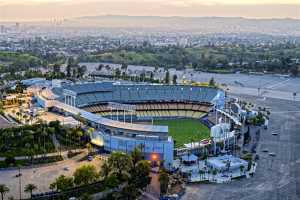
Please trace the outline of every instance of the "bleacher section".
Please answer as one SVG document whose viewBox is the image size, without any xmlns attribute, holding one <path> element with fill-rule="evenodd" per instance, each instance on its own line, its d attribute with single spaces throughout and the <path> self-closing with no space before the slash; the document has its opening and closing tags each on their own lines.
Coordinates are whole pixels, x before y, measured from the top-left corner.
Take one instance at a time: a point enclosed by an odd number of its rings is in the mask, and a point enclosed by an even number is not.
<svg viewBox="0 0 300 200">
<path fill-rule="evenodd" d="M 192 102 L 213 103 L 220 92 L 223 93 L 221 90 L 213 88 L 206 87 L 202 87 L 179 85 L 133 85 L 128 85 L 124 84 L 122 85 L 110 83 L 89 83 L 85 84 L 81 84 L 73 85 L 66 86 L 63 90 L 64 94 L 71 94 L 76 96 L 76 107 L 84 107 L 88 105 L 92 105 L 96 104 L 109 102 L 128 103 L 151 102 Z M 176 105 L 172 104 L 171 103 L 172 109 L 175 109 Z M 159 109 L 159 107 L 154 107 L 150 109 Z M 161 105 L 153 105 L 156 106 L 165 106 L 160 104 Z M 186 106 L 181 104 L 179 106 Z M 179 109 L 183 109 L 182 107 Z"/>
<path fill-rule="evenodd" d="M 198 119 L 202 117 L 209 112 L 213 105 L 206 104 L 208 105 L 203 104 L 183 103 L 179 103 L 171 102 L 169 103 L 142 103 L 136 104 L 136 112 L 132 113 L 126 111 L 125 114 L 127 116 L 131 114 L 135 116 L 139 119 L 150 118 L 157 118 L 161 117 L 163 118 L 174 117 L 193 118 Z M 84 107 L 84 111 L 85 110 L 89 112 L 96 113 L 102 116 L 107 117 L 119 115 L 121 116 L 124 115 L 124 112 L 120 110 L 119 111 L 110 109 L 107 104 L 100 104 L 98 105 L 93 105 Z"/>
</svg>

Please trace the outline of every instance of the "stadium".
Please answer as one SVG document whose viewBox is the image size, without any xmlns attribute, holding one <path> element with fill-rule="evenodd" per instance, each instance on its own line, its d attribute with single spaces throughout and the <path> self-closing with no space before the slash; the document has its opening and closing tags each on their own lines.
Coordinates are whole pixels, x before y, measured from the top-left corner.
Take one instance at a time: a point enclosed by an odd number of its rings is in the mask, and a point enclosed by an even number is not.
<svg viewBox="0 0 300 200">
<path fill-rule="evenodd" d="M 131 151 L 136 147 L 140 148 L 146 159 L 159 163 L 162 161 L 167 168 L 173 161 L 174 144 L 177 148 L 183 144 L 195 140 L 199 141 L 209 137 L 209 129 L 200 123 L 200 119 L 205 116 L 214 108 L 222 109 L 224 105 L 224 92 L 216 88 L 194 86 L 178 85 L 130 84 L 124 84 L 108 82 L 95 83 L 67 84 L 60 87 L 45 88 L 39 91 L 36 96 L 40 105 L 46 108 L 56 111 L 64 111 L 64 113 L 83 118 L 91 126 L 95 128 L 95 131 L 91 137 L 93 144 L 109 152 L 114 151 L 122 151 L 127 153 Z"/>
</svg>

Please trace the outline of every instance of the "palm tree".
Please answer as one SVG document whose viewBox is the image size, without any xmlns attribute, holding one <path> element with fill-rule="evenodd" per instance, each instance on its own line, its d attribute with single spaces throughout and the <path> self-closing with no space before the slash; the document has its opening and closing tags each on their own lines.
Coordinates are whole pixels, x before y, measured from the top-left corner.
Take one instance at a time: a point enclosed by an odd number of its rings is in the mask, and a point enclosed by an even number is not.
<svg viewBox="0 0 300 200">
<path fill-rule="evenodd" d="M 218 173 L 217 169 L 215 169 L 212 171 L 213 177 L 214 180 L 215 178 L 215 177 Z"/>
<path fill-rule="evenodd" d="M 295 91 L 293 94 L 293 100 L 295 101 L 297 94 Z"/>
<path fill-rule="evenodd" d="M 21 113 L 20 112 L 16 112 L 16 114 L 19 121 L 20 119 Z"/>
<path fill-rule="evenodd" d="M 166 194 L 168 189 L 169 180 L 169 176 L 168 173 L 167 173 L 163 170 L 162 169 L 159 173 L 159 179 L 160 187 L 161 195 Z"/>
<path fill-rule="evenodd" d="M 30 198 L 32 198 L 32 195 L 33 191 L 37 189 L 37 186 L 33 184 L 27 184 L 25 187 L 25 188 L 24 192 L 29 193 L 30 193 Z"/>
<path fill-rule="evenodd" d="M 88 136 L 92 137 L 93 131 L 94 133 L 94 128 L 88 128 L 87 132 Z"/>
<path fill-rule="evenodd" d="M 88 154 L 90 154 L 93 148 L 94 147 L 90 144 L 92 143 L 88 143 L 87 142 L 86 147 L 88 151 Z"/>
<path fill-rule="evenodd" d="M 209 169 L 207 172 L 208 179 L 210 179 L 211 170 Z"/>
<path fill-rule="evenodd" d="M 138 148 L 134 148 L 132 152 L 131 153 L 131 158 L 133 163 L 133 167 L 135 167 L 138 162 L 143 159 L 143 156 L 141 152 Z"/>
<path fill-rule="evenodd" d="M 9 192 L 9 188 L 5 185 L 4 184 L 0 184 L 0 187 L 1 199 L 4 200 L 4 197 L 7 192 Z"/>
<path fill-rule="evenodd" d="M 78 142 L 78 144 L 76 144 L 80 147 L 81 138 L 83 135 L 83 133 L 80 129 L 76 131 L 76 135 Z M 77 149 L 77 148 L 76 147 L 76 149 Z"/>
<path fill-rule="evenodd" d="M 41 133 L 42 137 L 43 135 L 43 147 L 44 157 L 46 157 L 46 145 L 45 147 L 46 142 L 46 138 L 48 135 L 48 131 L 47 133 L 46 128 L 43 128 L 42 132 Z"/>
<path fill-rule="evenodd" d="M 240 168 L 241 176 L 244 172 L 244 166 L 242 165 L 241 164 Z"/>
<path fill-rule="evenodd" d="M 203 170 L 199 170 L 198 172 L 200 176 L 201 180 L 203 177 L 204 171 Z"/>
<path fill-rule="evenodd" d="M 145 152 L 145 144 L 140 144 L 139 146 L 140 150 L 143 154 L 144 156 Z"/>
<path fill-rule="evenodd" d="M 25 120 L 26 122 L 27 116 L 28 115 L 23 114 L 25 115 L 21 115 L 24 123 Z"/>
</svg>

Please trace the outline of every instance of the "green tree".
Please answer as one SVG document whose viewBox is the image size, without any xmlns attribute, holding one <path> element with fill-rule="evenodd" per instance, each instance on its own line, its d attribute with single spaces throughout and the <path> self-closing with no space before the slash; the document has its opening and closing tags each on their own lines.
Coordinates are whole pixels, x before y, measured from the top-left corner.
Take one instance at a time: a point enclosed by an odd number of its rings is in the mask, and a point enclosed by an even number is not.
<svg viewBox="0 0 300 200">
<path fill-rule="evenodd" d="M 176 74 L 174 74 L 173 77 L 173 81 L 172 81 L 175 86 L 177 83 L 177 78 L 178 78 Z"/>
<path fill-rule="evenodd" d="M 87 193 L 85 193 L 81 195 L 79 199 L 82 200 L 92 200 L 92 197 Z"/>
<path fill-rule="evenodd" d="M 202 170 L 199 170 L 198 172 L 200 176 L 201 180 L 203 177 L 203 175 L 206 173 Z"/>
<path fill-rule="evenodd" d="M 126 63 L 122 63 L 121 69 L 123 70 L 127 70 L 128 66 Z"/>
<path fill-rule="evenodd" d="M 3 103 L 1 99 L 1 93 L 0 95 L 0 114 L 3 114 Z"/>
<path fill-rule="evenodd" d="M 25 88 L 25 86 L 19 81 L 16 83 L 15 92 L 20 94 L 24 92 L 23 91 Z"/>
<path fill-rule="evenodd" d="M 133 179 L 133 181 L 132 181 L 135 185 L 135 187 L 140 189 L 144 189 L 150 184 L 151 178 L 149 175 L 150 175 L 151 167 L 149 162 L 145 160 L 140 160 L 136 165 L 134 172 L 132 173 Z"/>
<path fill-rule="evenodd" d="M 93 131 L 94 133 L 94 128 L 88 128 L 87 133 L 89 137 L 92 137 Z"/>
<path fill-rule="evenodd" d="M 119 68 L 118 67 L 115 71 L 115 74 L 116 78 L 120 78 L 121 72 Z"/>
<path fill-rule="evenodd" d="M 209 86 L 211 87 L 215 87 L 216 85 L 214 78 L 212 77 L 209 81 Z"/>
<path fill-rule="evenodd" d="M 244 174 L 244 168 L 245 168 L 242 164 L 240 167 L 240 173 L 243 174 Z"/>
<path fill-rule="evenodd" d="M 168 189 L 169 180 L 169 176 L 167 172 L 165 170 L 161 170 L 159 173 L 159 174 L 160 190 L 162 195 L 166 194 Z"/>
<path fill-rule="evenodd" d="M 130 155 L 131 155 L 132 162 L 134 167 L 135 167 L 137 163 L 143 159 L 143 157 L 141 152 L 138 148 L 134 148 Z"/>
<path fill-rule="evenodd" d="M 103 179 L 107 179 L 108 175 L 109 176 L 111 169 L 110 170 L 109 166 L 107 162 L 104 162 L 101 167 L 100 174 L 100 175 Z"/>
<path fill-rule="evenodd" d="M 299 70 L 300 67 L 294 66 L 293 66 L 290 71 L 293 76 L 298 76 L 300 72 L 300 68 Z"/>
<path fill-rule="evenodd" d="M 69 78 L 71 77 L 71 66 L 69 63 L 66 68 L 66 77 Z"/>
<path fill-rule="evenodd" d="M 86 148 L 88 149 L 88 153 L 89 155 L 92 151 L 93 149 L 93 147 L 91 143 L 87 143 L 86 146 Z"/>
<path fill-rule="evenodd" d="M 154 79 L 154 73 L 152 71 L 150 74 L 150 80 L 153 81 Z"/>
<path fill-rule="evenodd" d="M 99 64 L 98 68 L 96 69 L 99 71 L 101 71 L 103 69 L 104 65 L 103 64 Z"/>
<path fill-rule="evenodd" d="M 30 194 L 30 198 L 32 198 L 33 191 L 37 189 L 37 186 L 33 184 L 27 184 L 25 187 L 24 192 L 29 193 Z"/>
<path fill-rule="evenodd" d="M 144 73 L 143 71 L 140 75 L 140 81 L 144 82 L 146 77 L 145 71 Z"/>
<path fill-rule="evenodd" d="M 66 74 L 67 72 L 66 76 L 69 78 L 72 76 L 71 71 L 74 67 L 76 64 L 75 60 L 71 57 L 68 59 L 68 63 L 66 69 Z M 74 77 L 74 72 L 73 75 Z"/>
<path fill-rule="evenodd" d="M 53 73 L 58 74 L 60 73 L 60 65 L 58 64 L 54 64 L 53 69 Z"/>
<path fill-rule="evenodd" d="M 109 168 L 113 171 L 111 172 L 114 173 L 117 175 L 118 179 L 123 179 L 125 175 L 126 176 L 128 177 L 129 176 L 129 172 L 132 166 L 132 162 L 130 156 L 124 153 L 120 152 L 113 152 L 110 156 L 108 160 L 108 164 Z"/>
<path fill-rule="evenodd" d="M 83 77 L 87 70 L 87 68 L 84 64 L 83 66 L 77 66 L 77 78 L 83 78 Z"/>
<path fill-rule="evenodd" d="M 1 200 L 5 200 L 4 199 L 5 194 L 9 192 L 9 188 L 5 185 L 4 184 L 0 184 L 0 190 L 1 196 Z"/>
<path fill-rule="evenodd" d="M 218 172 L 217 169 L 213 169 L 212 172 L 214 179 L 215 177 L 216 176 Z"/>
<path fill-rule="evenodd" d="M 86 185 L 94 182 L 98 179 L 99 175 L 97 172 L 96 168 L 92 165 L 84 165 L 76 169 L 76 170 L 73 175 L 74 177 L 74 183 L 77 185 Z"/>
<path fill-rule="evenodd" d="M 293 97 L 294 101 L 295 101 L 297 94 L 295 91 L 293 94 Z M 0 107 L 0 109 L 1 109 L 1 108 Z"/>
<path fill-rule="evenodd" d="M 165 83 L 168 84 L 170 83 L 170 74 L 168 70 L 165 75 Z"/>
<path fill-rule="evenodd" d="M 64 191 L 68 189 L 73 187 L 74 185 L 74 181 L 73 177 L 67 177 L 63 175 L 61 175 L 57 178 L 56 178 L 54 182 L 50 184 L 50 189 L 58 191 Z"/>
</svg>

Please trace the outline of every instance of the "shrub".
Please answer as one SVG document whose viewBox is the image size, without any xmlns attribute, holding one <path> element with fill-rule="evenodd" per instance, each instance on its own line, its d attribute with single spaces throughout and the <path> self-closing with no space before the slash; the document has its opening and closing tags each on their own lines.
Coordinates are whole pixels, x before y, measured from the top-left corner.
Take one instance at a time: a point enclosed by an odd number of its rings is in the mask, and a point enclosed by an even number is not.
<svg viewBox="0 0 300 200">
<path fill-rule="evenodd" d="M 5 158 L 5 163 L 8 165 L 15 164 L 16 160 L 15 160 L 14 156 L 10 155 Z"/>
</svg>

